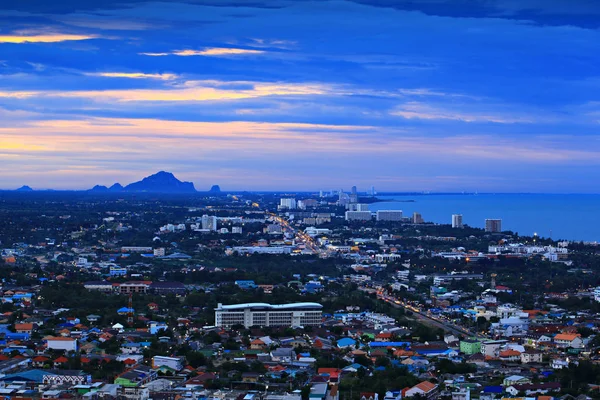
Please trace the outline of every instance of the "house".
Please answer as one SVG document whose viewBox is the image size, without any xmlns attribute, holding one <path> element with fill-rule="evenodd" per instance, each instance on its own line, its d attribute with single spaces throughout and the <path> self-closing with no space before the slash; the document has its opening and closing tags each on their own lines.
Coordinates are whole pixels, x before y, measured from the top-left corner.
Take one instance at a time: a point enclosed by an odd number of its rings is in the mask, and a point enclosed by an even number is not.
<svg viewBox="0 0 600 400">
<path fill-rule="evenodd" d="M 531 381 L 527 378 L 523 376 L 517 375 L 513 375 L 506 377 L 503 381 L 503 386 L 507 387 L 515 385 L 531 383 Z"/>
<path fill-rule="evenodd" d="M 265 343 L 265 342 L 258 338 L 253 340 L 252 340 L 250 344 L 250 348 L 253 350 L 263 350 L 267 347 Z"/>
<path fill-rule="evenodd" d="M 182 357 L 175 357 L 157 356 L 152 357 L 152 367 L 155 369 L 162 367 L 167 367 L 175 371 L 179 371 L 183 369 L 183 362 Z"/>
<path fill-rule="evenodd" d="M 339 339 L 337 342 L 337 347 L 340 348 L 348 348 L 353 347 L 355 346 L 357 342 L 353 339 L 348 337 L 346 337 Z"/>
<path fill-rule="evenodd" d="M 553 339 L 557 346 L 557 347 L 564 348 L 570 347 L 573 348 L 583 348 L 583 341 L 580 334 L 570 333 L 561 333 L 556 335 Z"/>
<path fill-rule="evenodd" d="M 521 362 L 525 364 L 530 363 L 541 363 L 543 358 L 543 354 L 541 351 L 532 349 L 527 349 L 525 352 L 521 353 Z"/>
<path fill-rule="evenodd" d="M 518 351 L 512 349 L 508 349 L 506 350 L 500 351 L 499 355 L 499 359 L 502 361 L 515 362 L 519 361 L 521 358 L 521 353 Z"/>
<path fill-rule="evenodd" d="M 410 397 L 418 395 L 425 397 L 429 399 L 433 398 L 437 396 L 438 389 L 438 385 L 432 383 L 427 381 L 424 381 L 416 385 L 411 388 L 407 388 L 403 390 L 402 397 Z"/>
<path fill-rule="evenodd" d="M 532 384 L 534 383 L 512 385 L 506 389 L 506 392 L 512 394 L 510 395 L 516 396 L 522 392 L 526 395 L 539 394 L 545 394 L 549 392 L 557 392 L 561 390 L 561 386 L 559 382 L 543 382 L 545 383 L 540 383 Z"/>
<path fill-rule="evenodd" d="M 242 381 L 246 383 L 254 383 L 258 382 L 259 378 L 260 378 L 260 374 L 255 372 L 244 372 L 242 375 Z"/>
<path fill-rule="evenodd" d="M 15 327 L 15 332 L 20 333 L 30 334 L 34 331 L 36 327 L 35 324 L 31 323 L 16 323 L 14 329 Z"/>
<path fill-rule="evenodd" d="M 480 400 L 495 400 L 501 398 L 503 394 L 504 390 L 502 386 L 485 386 L 481 392 L 480 393 Z"/>
<path fill-rule="evenodd" d="M 73 338 L 67 337 L 48 337 L 45 338 L 47 345 L 47 349 L 57 350 L 72 351 L 77 351 L 77 340 Z"/>
<path fill-rule="evenodd" d="M 293 347 L 281 347 L 271 351 L 270 355 L 273 362 L 285 362 L 289 363 L 296 359 L 296 355 L 295 351 Z"/>
<path fill-rule="evenodd" d="M 156 371 L 146 366 L 139 365 L 135 367 L 124 372 L 116 377 L 114 381 L 115 384 L 118 384 L 124 387 L 138 387 L 143 385 L 156 379 L 157 375 Z"/>
<path fill-rule="evenodd" d="M 61 368 L 65 366 L 68 362 L 69 360 L 65 356 L 61 356 L 57 358 L 56 358 L 53 363 L 54 363 L 54 368 Z"/>
</svg>

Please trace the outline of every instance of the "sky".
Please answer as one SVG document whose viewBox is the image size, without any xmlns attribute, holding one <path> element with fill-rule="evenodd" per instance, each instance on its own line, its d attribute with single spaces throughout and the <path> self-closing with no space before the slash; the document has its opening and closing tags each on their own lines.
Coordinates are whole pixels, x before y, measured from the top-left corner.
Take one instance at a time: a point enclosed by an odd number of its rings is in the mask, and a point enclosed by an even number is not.
<svg viewBox="0 0 600 400">
<path fill-rule="evenodd" d="M 358 186 L 359 190 L 395 191 L 600 193 L 600 4 L 594 0 L 193 0 L 153 2 L 138 0 L 27 0 L 0 3 L 0 189 L 13 189 L 25 184 L 37 189 L 87 189 L 97 184 L 130 183 L 163 169 L 205 190 L 218 183 L 223 190 L 328 190 Z"/>
</svg>

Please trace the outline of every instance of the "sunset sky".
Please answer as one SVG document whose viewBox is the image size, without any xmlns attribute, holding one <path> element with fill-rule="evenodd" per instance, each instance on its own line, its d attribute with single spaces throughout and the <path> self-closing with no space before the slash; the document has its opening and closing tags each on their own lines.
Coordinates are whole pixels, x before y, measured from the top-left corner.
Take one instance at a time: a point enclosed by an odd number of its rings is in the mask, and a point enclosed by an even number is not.
<svg viewBox="0 0 600 400">
<path fill-rule="evenodd" d="M 578 192 L 600 193 L 600 4 L 594 0 L 356 0 L 352 1 L 256 0 L 196 0 L 157 2 L 133 0 L 29 0 L 0 2 L 0 189 L 13 189 L 25 184 L 34 188 L 86 189 L 98 184 L 128 183 L 164 169 L 204 190 L 217 183 L 225 190 L 325 190 L 356 185 L 363 191 L 374 185 L 378 191 Z"/>
</svg>

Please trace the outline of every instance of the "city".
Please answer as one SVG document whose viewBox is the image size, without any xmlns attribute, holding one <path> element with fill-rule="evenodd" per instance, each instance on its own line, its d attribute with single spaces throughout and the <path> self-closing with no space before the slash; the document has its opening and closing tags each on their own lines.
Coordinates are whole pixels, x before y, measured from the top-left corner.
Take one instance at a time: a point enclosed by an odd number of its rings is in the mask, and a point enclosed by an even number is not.
<svg viewBox="0 0 600 400">
<path fill-rule="evenodd" d="M 1 192 L 3 224 L 0 231 L 2 261 L 1 390 L 9 397 L 154 399 L 158 398 L 303 400 L 441 398 L 451 399 L 563 396 L 586 392 L 591 399 L 598 390 L 600 339 L 600 274 L 590 266 L 600 259 L 598 244 L 518 236 L 492 218 L 482 221 L 483 229 L 465 225 L 460 214 L 449 215 L 447 224 L 432 224 L 419 214 L 404 216 L 400 210 L 368 210 L 379 201 L 375 194 L 352 190 L 325 193 L 205 193 L 172 195 L 83 192 Z"/>
</svg>

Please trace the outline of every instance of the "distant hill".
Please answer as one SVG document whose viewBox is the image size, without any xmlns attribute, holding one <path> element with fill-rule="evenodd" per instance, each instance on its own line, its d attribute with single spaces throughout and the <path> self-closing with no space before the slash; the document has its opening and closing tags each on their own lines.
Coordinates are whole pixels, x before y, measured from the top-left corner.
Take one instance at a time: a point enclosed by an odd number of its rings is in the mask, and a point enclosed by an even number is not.
<svg viewBox="0 0 600 400">
<path fill-rule="evenodd" d="M 91 192 L 101 193 L 104 192 L 108 192 L 108 188 L 105 186 L 101 185 L 97 185 L 88 191 Z"/>
<path fill-rule="evenodd" d="M 210 190 L 211 193 L 220 193 L 221 191 L 221 190 L 219 185 L 213 185 Z"/>
<path fill-rule="evenodd" d="M 109 192 L 119 192 L 123 191 L 124 187 L 119 183 L 115 183 L 109 188 L 108 189 Z"/>
<path fill-rule="evenodd" d="M 162 193 L 191 193 L 196 192 L 193 182 L 185 182 L 178 180 L 172 173 L 161 171 L 145 178 L 140 181 L 132 183 L 126 186 L 122 191 L 129 192 L 139 192 Z"/>
<path fill-rule="evenodd" d="M 30 192 L 34 190 L 30 187 L 26 185 L 25 185 L 17 189 L 16 190 L 16 191 L 21 192 Z"/>
</svg>

